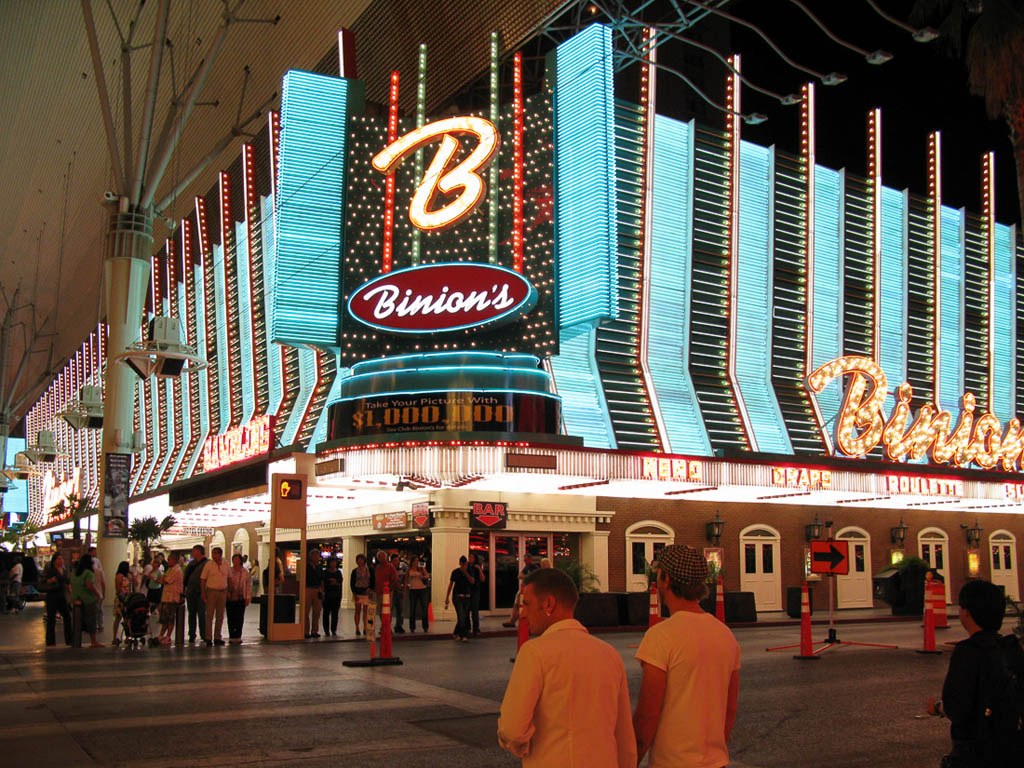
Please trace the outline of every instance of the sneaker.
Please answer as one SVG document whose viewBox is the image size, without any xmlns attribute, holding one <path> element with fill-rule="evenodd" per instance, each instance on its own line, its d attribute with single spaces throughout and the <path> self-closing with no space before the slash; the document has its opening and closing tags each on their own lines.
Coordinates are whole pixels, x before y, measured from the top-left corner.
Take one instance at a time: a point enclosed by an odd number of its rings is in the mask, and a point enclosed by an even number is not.
<svg viewBox="0 0 1024 768">
<path fill-rule="evenodd" d="M 317 632 L 315 632 L 311 634 L 312 639 L 313 638 L 320 638 L 320 634 Z"/>
<path fill-rule="evenodd" d="M 399 626 L 395 628 L 394 632 L 398 634 L 402 634 L 405 633 L 405 629 L 400 626 Z"/>
<path fill-rule="evenodd" d="M 461 639 L 461 642 L 466 643 L 468 642 L 468 638 L 467 637 L 463 637 L 459 639 Z"/>
<path fill-rule="evenodd" d="M 357 637 L 361 636 L 361 634 L 358 628 L 355 631 L 355 636 Z"/>
<path fill-rule="evenodd" d="M 206 647 L 212 647 L 213 645 L 212 641 L 206 640 L 205 639 L 204 643 Z"/>
<path fill-rule="evenodd" d="M 194 645 L 196 642 L 196 641 L 195 637 L 191 637 L 187 640 L 190 645 Z"/>
<path fill-rule="evenodd" d="M 222 639 L 216 639 L 213 643 L 217 646 L 224 646 L 226 642 Z"/>
</svg>

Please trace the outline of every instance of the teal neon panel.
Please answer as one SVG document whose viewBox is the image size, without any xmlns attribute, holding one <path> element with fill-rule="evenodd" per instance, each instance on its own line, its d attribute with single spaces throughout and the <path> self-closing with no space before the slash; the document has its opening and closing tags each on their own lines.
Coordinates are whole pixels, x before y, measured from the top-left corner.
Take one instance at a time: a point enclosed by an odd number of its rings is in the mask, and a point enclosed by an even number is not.
<svg viewBox="0 0 1024 768">
<path fill-rule="evenodd" d="M 231 426 L 231 389 L 229 385 L 231 377 L 228 331 L 228 302 L 223 245 L 213 245 L 215 303 L 216 315 L 216 342 L 219 354 L 217 355 L 218 377 L 218 386 L 219 432 L 222 433 Z"/>
<path fill-rule="evenodd" d="M 739 226 L 738 236 L 736 316 L 737 344 L 734 352 L 737 384 L 743 399 L 758 450 L 763 453 L 793 453 L 792 447 L 771 381 L 772 274 L 773 196 L 774 167 L 772 150 L 741 141 L 740 154 Z"/>
<path fill-rule="evenodd" d="M 191 440 L 192 428 L 189 401 L 191 376 L 185 375 L 179 378 L 180 384 L 180 409 L 182 421 L 182 436 L 181 443 L 177 448 L 172 468 L 169 477 L 172 482 L 177 476 Z M 177 296 L 177 315 L 181 320 L 183 338 L 185 343 L 190 343 L 194 341 L 188 338 L 187 306 L 184 289 L 178 290 L 175 286 L 174 291 Z"/>
<path fill-rule="evenodd" d="M 276 257 L 275 279 L 269 287 L 274 305 L 272 339 L 279 343 L 337 346 L 339 332 L 341 247 L 344 234 L 344 194 L 348 147 L 348 115 L 355 85 L 352 81 L 290 70 L 283 78 L 279 166 L 275 215 Z"/>
<path fill-rule="evenodd" d="M 238 294 L 239 330 L 241 366 L 242 415 L 240 423 L 245 424 L 249 422 L 255 411 L 255 384 L 254 343 L 252 328 L 251 286 L 247 231 L 244 223 L 238 223 L 235 227 L 237 290 Z"/>
<path fill-rule="evenodd" d="M 312 436 L 306 448 L 307 452 L 315 452 L 318 444 L 326 441 L 329 422 L 329 408 L 323 407 L 320 413 Z M 351 374 L 351 369 L 341 367 L 340 362 L 336 361 L 337 374 L 334 378 L 326 402 L 333 403 L 339 399 L 341 394 L 343 381 Z"/>
<path fill-rule="evenodd" d="M 151 411 L 149 415 L 152 438 L 152 452 L 146 463 L 146 467 L 141 478 L 139 488 L 143 490 L 150 490 L 152 477 L 161 453 L 165 451 L 165 446 L 161 444 L 159 425 L 161 406 L 158 388 L 158 378 L 151 377 L 143 384 L 149 388 L 149 403 Z"/>
<path fill-rule="evenodd" d="M 711 455 L 712 451 L 688 368 L 690 329 L 689 296 L 691 275 L 693 142 L 692 125 L 656 115 L 654 127 L 652 211 L 651 215 L 648 344 L 647 351 L 651 382 L 656 394 L 670 452 L 694 455 Z"/>
<path fill-rule="evenodd" d="M 560 354 L 549 358 L 558 394 L 562 399 L 562 416 L 567 434 L 582 437 L 586 446 L 598 448 L 616 448 L 616 443 L 594 355 L 596 330 L 592 325 L 582 324 L 574 328 L 562 330 L 560 340 Z"/>
<path fill-rule="evenodd" d="M 939 291 L 941 300 L 940 351 L 939 360 L 940 406 L 955 416 L 959 413 L 960 398 L 964 391 L 964 355 L 963 300 L 965 260 L 964 215 L 962 211 L 943 206 L 941 210 L 941 278 Z"/>
<path fill-rule="evenodd" d="M 196 382 L 200 416 L 199 433 L 197 448 L 189 459 L 189 463 L 186 470 L 185 476 L 190 477 L 194 475 L 206 440 L 210 431 L 210 406 L 208 394 L 209 380 L 209 374 L 207 368 L 201 368 L 197 375 Z M 206 350 L 205 299 L 203 277 L 203 270 L 201 265 L 193 265 L 194 278 L 193 282 L 195 293 L 196 328 L 197 338 L 193 341 L 198 350 Z"/>
<path fill-rule="evenodd" d="M 556 228 L 555 240 L 560 327 L 618 316 L 618 280 L 614 104 L 612 30 L 602 25 L 594 24 L 556 48 L 554 55 L 554 116 Z"/>
<path fill-rule="evenodd" d="M 996 223 L 994 235 L 994 274 L 995 278 L 993 311 L 990 320 L 993 324 L 994 340 L 992 373 L 993 389 L 993 402 L 990 407 L 1004 425 L 1015 414 L 1014 370 L 1014 351 L 1016 347 L 1016 325 L 1014 313 L 1015 260 L 1013 256 L 1012 228 Z"/>
<path fill-rule="evenodd" d="M 302 421 L 313 395 L 316 385 L 316 352 L 310 349 L 299 349 L 299 377 L 300 385 L 295 404 L 291 412 L 280 439 L 280 445 L 285 446 L 293 444 L 297 440 Z"/>
<path fill-rule="evenodd" d="M 282 351 L 280 346 L 272 341 L 272 333 L 274 309 L 271 290 L 265 289 L 263 298 L 265 309 L 268 363 L 268 383 L 269 397 L 267 413 L 275 414 L 280 407 L 284 393 L 282 370 Z M 273 202 L 272 195 L 261 198 L 262 231 L 264 287 L 272 285 L 275 264 Z"/>
<path fill-rule="evenodd" d="M 157 467 L 152 479 L 154 486 L 160 482 L 174 452 L 174 409 L 173 382 L 168 379 L 157 379 L 157 389 L 162 390 L 161 397 L 164 408 L 164 418 L 167 441 L 162 450 L 162 459 Z"/>
<path fill-rule="evenodd" d="M 843 197 L 844 182 L 842 173 L 822 166 L 815 166 L 813 294 L 812 363 L 815 369 L 842 355 L 842 257 Z M 842 400 L 841 384 L 832 381 L 816 398 L 825 424 L 831 425 L 838 416 Z"/>
<path fill-rule="evenodd" d="M 885 187 L 881 189 L 881 260 L 879 305 L 880 345 L 877 358 L 890 383 L 890 392 L 907 379 L 907 317 L 908 313 L 906 239 L 907 208 L 905 195 L 899 191 Z M 892 394 L 887 397 L 885 408 L 888 414 L 896 402 Z"/>
</svg>

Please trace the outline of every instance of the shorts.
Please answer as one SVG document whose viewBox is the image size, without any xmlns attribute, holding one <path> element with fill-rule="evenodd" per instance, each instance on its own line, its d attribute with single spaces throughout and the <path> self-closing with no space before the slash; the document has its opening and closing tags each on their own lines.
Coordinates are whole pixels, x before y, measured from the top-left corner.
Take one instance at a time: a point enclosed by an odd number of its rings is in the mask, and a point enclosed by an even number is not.
<svg viewBox="0 0 1024 768">
<path fill-rule="evenodd" d="M 175 622 L 178 610 L 178 603 L 168 602 L 161 602 L 159 609 L 159 619 L 161 624 L 166 625 L 170 625 Z"/>
<path fill-rule="evenodd" d="M 361 595 L 354 595 L 356 605 L 366 605 L 368 606 L 371 602 L 369 594 L 363 594 Z"/>
<path fill-rule="evenodd" d="M 80 606 L 81 625 L 83 633 L 90 634 L 95 634 L 97 630 L 97 607 L 96 603 L 87 603 L 83 602 Z"/>
</svg>

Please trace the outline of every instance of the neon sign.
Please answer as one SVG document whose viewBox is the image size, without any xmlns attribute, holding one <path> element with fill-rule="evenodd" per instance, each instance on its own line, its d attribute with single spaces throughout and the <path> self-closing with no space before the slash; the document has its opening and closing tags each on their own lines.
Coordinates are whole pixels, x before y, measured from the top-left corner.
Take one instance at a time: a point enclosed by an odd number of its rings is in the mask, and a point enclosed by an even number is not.
<svg viewBox="0 0 1024 768">
<path fill-rule="evenodd" d="M 267 414 L 251 420 L 248 424 L 232 428 L 222 434 L 208 437 L 203 447 L 203 468 L 206 472 L 269 452 L 273 444 L 274 415 Z"/>
<path fill-rule="evenodd" d="M 931 404 L 922 405 L 908 430 L 912 389 L 909 383 L 900 384 L 895 393 L 896 403 L 887 421 L 882 408 L 888 392 L 887 379 L 880 366 L 871 358 L 844 355 L 820 367 L 807 378 L 807 388 L 817 395 L 835 378 L 846 375 L 851 376 L 834 432 L 836 448 L 849 457 L 865 456 L 881 443 L 890 460 L 919 460 L 929 453 L 933 463 L 948 463 L 962 467 L 974 463 L 985 469 L 1000 467 L 1006 471 L 1015 471 L 1024 450 L 1024 433 L 1019 419 L 1012 417 L 1004 430 L 998 418 L 988 412 L 975 417 L 976 397 L 969 392 L 962 395 L 959 419 L 954 429 L 951 414 Z"/>
<path fill-rule="evenodd" d="M 47 523 L 55 523 L 70 519 L 72 510 L 66 507 L 63 514 L 56 513 L 55 508 L 65 501 L 69 495 L 78 495 L 80 491 L 80 467 L 74 467 L 70 476 L 58 482 L 56 476 L 52 470 L 47 470 L 43 477 L 43 486 L 44 508 L 47 514 Z"/>
<path fill-rule="evenodd" d="M 965 484 L 963 480 L 952 478 L 925 477 L 901 475 L 888 475 L 886 479 L 887 492 L 891 494 L 909 494 L 939 496 L 960 497 L 964 495 Z"/>
<path fill-rule="evenodd" d="M 642 479 L 664 481 L 674 481 L 703 482 L 704 475 L 702 462 L 694 460 L 661 458 L 657 457 L 642 457 L 641 475 Z"/>
<path fill-rule="evenodd" d="M 780 487 L 795 488 L 814 487 L 827 489 L 832 487 L 832 471 L 825 469 L 812 469 L 797 467 L 780 467 L 774 466 L 772 470 L 772 484 Z"/>
<path fill-rule="evenodd" d="M 454 225 L 472 212 L 484 196 L 486 186 L 480 172 L 490 164 L 499 147 L 500 139 L 494 124 L 482 118 L 469 116 L 441 119 L 418 128 L 392 142 L 372 159 L 373 168 L 387 174 L 407 156 L 431 141 L 440 138 L 441 143 L 418 185 L 410 203 L 409 216 L 413 225 L 422 230 L 434 230 Z M 478 144 L 463 160 L 449 169 L 449 164 L 461 148 L 461 142 L 452 134 L 468 134 L 478 138 Z M 438 191 L 448 196 L 458 189 L 462 190 L 455 199 L 439 208 L 431 210 L 430 206 Z"/>
</svg>

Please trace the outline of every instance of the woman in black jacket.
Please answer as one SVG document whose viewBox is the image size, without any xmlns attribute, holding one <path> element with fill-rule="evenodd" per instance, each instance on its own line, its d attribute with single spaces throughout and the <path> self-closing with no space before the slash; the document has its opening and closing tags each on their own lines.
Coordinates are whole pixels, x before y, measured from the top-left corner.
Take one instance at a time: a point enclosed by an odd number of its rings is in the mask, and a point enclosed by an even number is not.
<svg viewBox="0 0 1024 768">
<path fill-rule="evenodd" d="M 50 646 L 56 645 L 55 634 L 55 623 L 57 615 L 61 615 L 65 644 L 69 646 L 72 644 L 72 623 L 69 606 L 70 602 L 70 586 L 69 575 L 64 563 L 63 556 L 58 552 L 52 557 L 50 562 L 44 570 L 41 581 L 41 587 L 45 597 L 46 618 L 45 622 L 45 645 Z"/>
</svg>

